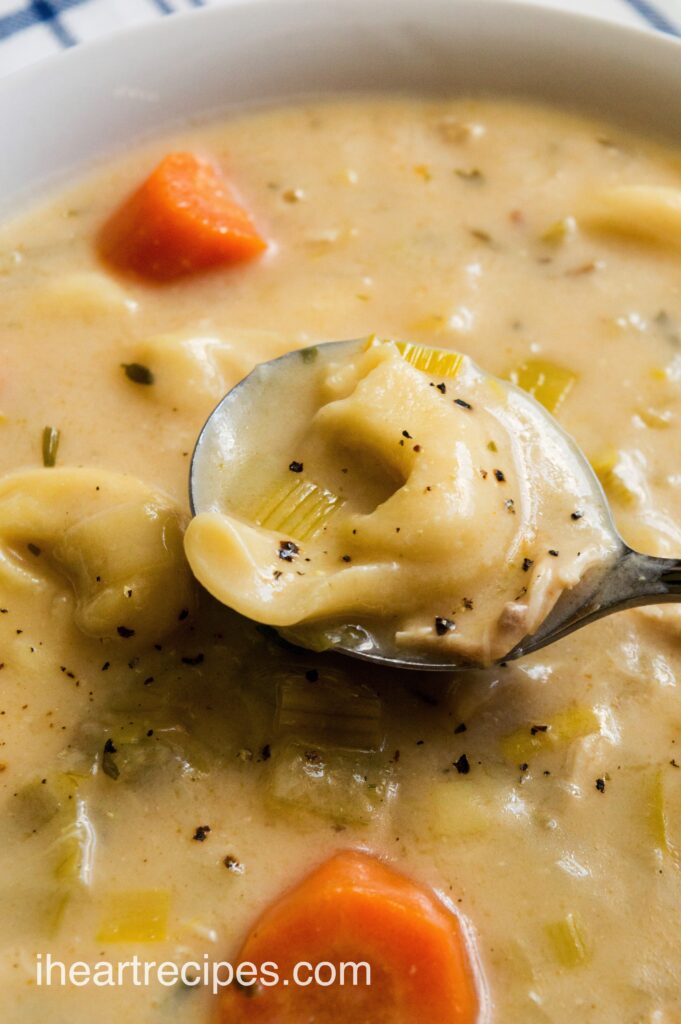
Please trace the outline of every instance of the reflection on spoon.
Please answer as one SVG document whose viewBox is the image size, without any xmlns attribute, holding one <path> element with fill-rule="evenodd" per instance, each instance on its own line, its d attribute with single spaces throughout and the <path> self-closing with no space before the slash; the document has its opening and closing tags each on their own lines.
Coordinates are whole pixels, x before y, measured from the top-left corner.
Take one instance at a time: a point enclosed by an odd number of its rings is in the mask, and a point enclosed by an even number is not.
<svg viewBox="0 0 681 1024">
<path fill-rule="evenodd" d="M 446 671 L 520 657 L 607 613 L 633 605 L 681 599 L 681 572 L 678 561 L 641 556 L 627 547 L 616 532 L 604 494 L 586 458 L 548 412 L 525 392 L 488 374 L 459 353 L 374 339 L 320 344 L 260 365 L 222 400 L 202 430 L 192 458 L 190 488 L 193 518 L 184 542 L 193 573 L 214 596 L 242 614 L 272 626 L 294 643 L 317 650 L 332 649 L 396 667 Z"/>
</svg>

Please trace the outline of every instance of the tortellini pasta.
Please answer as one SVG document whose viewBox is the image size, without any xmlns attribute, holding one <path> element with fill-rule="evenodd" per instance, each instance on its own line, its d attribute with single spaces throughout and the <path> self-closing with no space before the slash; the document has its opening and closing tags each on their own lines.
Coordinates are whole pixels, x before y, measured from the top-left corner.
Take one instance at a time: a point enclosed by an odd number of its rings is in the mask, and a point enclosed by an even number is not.
<svg viewBox="0 0 681 1024">
<path fill-rule="evenodd" d="M 144 642 L 158 639 L 186 617 L 193 604 L 193 583 L 182 549 L 184 518 L 165 495 L 132 477 L 96 469 L 56 468 L 13 473 L 0 480 L 0 576 L 5 586 L 20 585 L 44 588 L 55 573 L 73 588 L 75 623 L 84 633 L 95 637 L 120 638 Z"/>
<path fill-rule="evenodd" d="M 101 272 L 93 271 L 81 271 L 56 276 L 49 280 L 39 295 L 35 307 L 37 312 L 51 317 L 79 319 L 86 322 L 90 322 L 103 316 L 127 315 L 136 312 L 138 305 L 115 280 Z"/>
<path fill-rule="evenodd" d="M 290 343 L 272 332 L 245 329 L 229 331 L 224 335 L 207 328 L 206 334 L 186 333 L 172 333 L 157 335 L 140 342 L 130 350 L 131 359 L 149 368 L 154 378 L 153 397 L 171 407 L 193 410 L 197 409 L 206 416 L 214 404 L 259 362 L 268 360 L 288 350 Z"/>
<path fill-rule="evenodd" d="M 614 186 L 599 192 L 584 202 L 584 206 L 579 215 L 579 221 L 584 226 L 620 234 L 633 236 L 676 249 L 681 249 L 681 189 L 649 185 Z"/>
</svg>

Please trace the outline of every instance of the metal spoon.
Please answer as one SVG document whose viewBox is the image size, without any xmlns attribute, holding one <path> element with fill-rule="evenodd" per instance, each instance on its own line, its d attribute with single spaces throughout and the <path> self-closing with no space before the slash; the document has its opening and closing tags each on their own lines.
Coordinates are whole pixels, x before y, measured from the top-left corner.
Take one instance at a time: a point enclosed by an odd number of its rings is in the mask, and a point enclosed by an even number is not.
<svg viewBox="0 0 681 1024">
<path fill-rule="evenodd" d="M 563 593 L 539 628 L 498 660 L 504 662 L 525 656 L 604 616 L 632 607 L 681 601 L 681 560 L 656 557 L 635 552 L 619 536 L 605 495 L 588 461 L 573 439 L 568 439 L 600 499 L 616 543 L 615 557 L 600 570 L 591 570 L 574 588 Z M 322 365 L 357 350 L 364 340 L 327 343 L 292 352 L 258 366 L 223 398 L 205 424 L 196 442 L 190 468 L 190 503 L 193 514 L 220 508 L 215 482 L 228 470 L 236 449 L 243 451 L 245 435 L 249 444 L 257 446 L 258 432 L 249 437 L 248 426 L 254 403 L 268 401 L 275 415 L 282 393 L 279 386 L 282 372 L 287 374 L 286 404 L 305 402 L 306 367 Z M 429 651 L 395 649 L 388 638 L 360 626 L 350 625 L 330 631 L 328 649 L 393 668 L 444 671 L 476 667 L 453 654 L 443 660 L 443 654 Z M 297 361 L 294 394 L 290 385 L 291 360 Z M 553 421 L 556 431 L 567 436 L 558 423 Z M 305 641 L 297 636 L 295 642 L 304 647 Z"/>
</svg>

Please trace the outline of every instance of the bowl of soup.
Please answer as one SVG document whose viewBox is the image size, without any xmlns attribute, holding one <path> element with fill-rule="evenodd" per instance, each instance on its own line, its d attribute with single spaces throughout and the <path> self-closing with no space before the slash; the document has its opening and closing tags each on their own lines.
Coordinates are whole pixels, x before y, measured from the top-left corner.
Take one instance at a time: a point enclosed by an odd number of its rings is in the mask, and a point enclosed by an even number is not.
<svg viewBox="0 0 681 1024">
<path fill-rule="evenodd" d="M 678 556 L 681 545 L 681 294 L 679 290 L 681 235 L 681 50 L 674 40 L 524 5 L 369 0 L 340 5 L 262 0 L 203 11 L 125 33 L 34 66 L 0 83 L 0 248 L 0 928 L 2 1021 L 213 1022 L 440 1024 L 671 1024 L 680 1019 L 681 835 L 681 617 L 674 605 L 625 611 L 516 662 L 443 674 L 389 670 L 337 655 L 270 626 L 298 621 L 284 603 L 278 621 L 242 617 L 199 586 L 186 555 L 189 465 L 202 425 L 223 396 L 258 364 L 335 339 L 387 339 L 392 367 L 426 374 L 426 399 L 459 400 L 455 423 L 465 423 L 472 403 L 451 384 L 461 357 L 523 390 L 552 413 L 588 456 L 627 544 L 652 554 Z M 305 545 L 341 509 L 357 466 L 363 475 L 355 516 L 374 517 L 393 492 L 387 460 L 360 450 L 347 425 L 332 435 L 334 482 L 313 479 L 311 456 L 280 444 L 261 408 L 262 468 L 252 518 L 277 542 L 275 573 L 306 574 Z M 441 594 L 428 643 L 448 642 L 477 611 L 463 581 L 438 574 L 433 517 L 422 500 L 409 536 L 428 551 L 428 576 L 411 584 Z M 459 543 L 471 574 L 507 559 L 521 604 L 538 560 L 489 537 L 473 514 Z M 495 437 L 485 437 L 475 488 L 490 488 L 510 539 L 522 482 L 506 480 Z M 388 431 L 399 460 L 419 445 L 387 384 L 369 430 Z M 334 570 L 355 571 L 368 549 L 333 548 Z M 294 387 L 269 397 L 279 413 L 295 408 Z M 367 589 L 375 612 L 388 604 L 380 581 Z M 210 487 L 227 494 L 218 466 Z"/>
</svg>

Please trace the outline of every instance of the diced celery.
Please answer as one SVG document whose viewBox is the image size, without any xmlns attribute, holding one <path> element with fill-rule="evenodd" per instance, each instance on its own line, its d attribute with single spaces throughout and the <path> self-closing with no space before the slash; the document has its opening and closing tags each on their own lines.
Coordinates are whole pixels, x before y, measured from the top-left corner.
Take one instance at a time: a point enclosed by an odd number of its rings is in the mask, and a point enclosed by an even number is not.
<svg viewBox="0 0 681 1024">
<path fill-rule="evenodd" d="M 485 832 L 493 827 L 498 817 L 498 809 L 495 805 L 492 792 L 488 785 L 475 780 L 471 778 L 457 778 L 435 784 L 430 788 L 425 800 L 426 825 L 436 838 L 452 840 L 468 837 Z"/>
<path fill-rule="evenodd" d="M 96 837 L 94 829 L 89 817 L 86 802 L 79 796 L 75 796 L 73 810 L 73 819 L 63 827 L 53 846 L 56 861 L 54 871 L 55 878 L 61 882 L 89 885 L 91 881 Z"/>
<path fill-rule="evenodd" d="M 656 770 L 652 778 L 650 802 L 649 819 L 656 846 L 681 864 L 681 769 L 665 766 Z"/>
<path fill-rule="evenodd" d="M 79 744 L 83 752 L 84 763 L 91 757 L 90 765 L 110 776 L 111 780 L 134 785 L 150 781 L 162 774 L 167 778 L 183 775 L 204 775 L 210 768 L 205 744 L 179 724 L 161 707 L 155 711 L 148 709 L 142 714 L 138 708 L 126 710 L 122 708 L 116 713 L 112 713 L 103 719 L 92 719 L 82 724 L 79 734 Z"/>
<path fill-rule="evenodd" d="M 531 359 L 526 361 L 509 373 L 509 380 L 530 394 L 550 412 L 555 413 L 560 407 L 572 389 L 578 378 L 576 373 L 566 368 L 545 360 L 537 360 Z"/>
<path fill-rule="evenodd" d="M 68 813 L 69 802 L 75 799 L 78 785 L 78 776 L 68 773 L 60 773 L 44 781 L 38 778 L 32 780 L 21 787 L 17 792 L 11 805 L 12 816 L 18 827 L 29 833 L 41 830 L 58 816 L 62 812 Z"/>
<path fill-rule="evenodd" d="M 49 938 L 54 938 L 60 930 L 71 896 L 69 890 L 62 887 L 58 887 L 52 891 L 43 906 L 42 922 L 45 932 Z"/>
<path fill-rule="evenodd" d="M 671 410 L 662 410 L 651 407 L 642 407 L 637 410 L 637 414 L 641 421 L 648 427 L 652 429 L 664 429 L 669 427 L 673 421 L 674 416 Z"/>
<path fill-rule="evenodd" d="M 340 497 L 308 480 L 300 479 L 285 479 L 266 496 L 253 512 L 253 518 L 257 524 L 264 528 L 282 532 L 302 540 L 307 540 L 315 536 L 328 522 L 331 516 L 343 506 L 344 502 Z"/>
<path fill-rule="evenodd" d="M 576 223 L 574 217 L 564 217 L 552 223 L 540 236 L 541 241 L 553 245 L 559 245 L 575 232 L 576 228 Z"/>
<path fill-rule="evenodd" d="M 133 784 L 146 782 L 159 773 L 173 771 L 177 774 L 190 774 L 194 769 L 194 764 L 189 761 L 184 742 L 185 737 L 168 735 L 159 730 L 154 730 L 150 737 L 145 733 L 125 741 L 113 740 L 116 751 L 111 758 L 118 772 L 118 778 L 125 782 Z"/>
<path fill-rule="evenodd" d="M 51 893 L 42 913 L 43 924 L 48 935 L 53 937 L 59 929 L 67 905 L 78 888 L 91 884 L 96 839 L 95 830 L 89 818 L 86 802 L 79 792 L 81 775 L 63 772 L 46 781 L 35 780 L 18 791 L 14 808 L 14 820 L 21 828 L 31 832 L 39 831 L 48 841 L 47 858 L 53 880 Z"/>
<path fill-rule="evenodd" d="M 333 746 L 354 750 L 375 750 L 380 748 L 383 738 L 381 702 L 376 692 L 366 685 L 352 683 L 341 675 L 327 670 L 312 682 L 302 674 L 286 674 L 278 682 L 275 727 L 279 734 L 292 735 L 311 743 L 327 743 Z"/>
<path fill-rule="evenodd" d="M 134 890 L 112 893 L 108 898 L 96 936 L 96 942 L 112 943 L 127 942 L 142 943 L 164 941 L 168 934 L 168 920 L 170 904 L 170 893 L 166 890 Z"/>
<path fill-rule="evenodd" d="M 425 164 L 416 164 L 413 169 L 415 173 L 425 181 L 428 182 L 432 179 L 432 172 L 429 165 Z"/>
<path fill-rule="evenodd" d="M 368 825 L 382 817 L 383 810 L 392 793 L 392 787 L 384 772 L 376 764 L 375 755 L 309 746 L 296 740 L 290 740 L 274 750 L 268 766 L 267 802 L 276 813 L 286 813 L 297 816 L 325 819 L 337 825 Z"/>
<path fill-rule="evenodd" d="M 589 957 L 589 951 L 585 929 L 578 915 L 571 912 L 563 919 L 546 925 L 546 932 L 554 957 L 561 966 L 571 969 L 579 966 L 587 961 Z"/>
<path fill-rule="evenodd" d="M 460 371 L 464 356 L 457 352 L 444 350 L 409 342 L 398 341 L 394 343 L 401 356 L 411 365 L 428 375 L 440 378 L 455 378 Z"/>
<path fill-rule="evenodd" d="M 552 749 L 566 746 L 576 739 L 600 731 L 600 720 L 594 709 L 587 706 L 575 705 L 542 722 L 531 723 L 503 738 L 501 742 L 502 752 L 505 758 L 513 764 L 529 763 L 532 757 Z"/>
<path fill-rule="evenodd" d="M 615 449 L 606 449 L 591 460 L 591 464 L 603 487 L 609 497 L 617 500 L 624 505 L 633 505 L 642 495 L 641 485 L 638 476 L 637 469 L 629 454 Z"/>
</svg>

